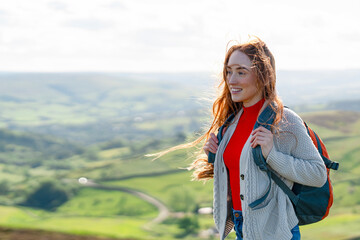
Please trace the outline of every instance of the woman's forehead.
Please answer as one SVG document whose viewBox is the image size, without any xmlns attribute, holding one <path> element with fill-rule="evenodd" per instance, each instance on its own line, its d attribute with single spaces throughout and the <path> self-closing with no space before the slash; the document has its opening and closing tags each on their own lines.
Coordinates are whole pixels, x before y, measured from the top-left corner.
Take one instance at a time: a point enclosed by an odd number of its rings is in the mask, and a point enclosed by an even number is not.
<svg viewBox="0 0 360 240">
<path fill-rule="evenodd" d="M 250 59 L 246 54 L 242 52 L 237 50 L 232 53 L 227 64 L 228 67 L 240 66 L 241 67 L 251 68 L 252 64 L 251 60 Z"/>
</svg>

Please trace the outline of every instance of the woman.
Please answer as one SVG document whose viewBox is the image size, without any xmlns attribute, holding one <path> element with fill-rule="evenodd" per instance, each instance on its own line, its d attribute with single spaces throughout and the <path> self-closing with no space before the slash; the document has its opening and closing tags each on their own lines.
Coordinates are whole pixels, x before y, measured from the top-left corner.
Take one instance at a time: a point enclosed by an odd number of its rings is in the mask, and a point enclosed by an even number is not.
<svg viewBox="0 0 360 240">
<path fill-rule="evenodd" d="M 210 152 L 217 153 L 214 165 L 214 218 L 222 240 L 223 240 L 235 224 L 237 239 L 274 239 L 278 240 L 300 239 L 298 221 L 291 202 L 287 196 L 275 183 L 271 183 L 271 190 L 265 201 L 255 209 L 250 209 L 249 204 L 263 195 L 267 188 L 268 178 L 254 162 L 253 155 L 251 149 L 259 145 L 269 167 L 279 174 L 291 189 L 294 182 L 298 182 L 305 185 L 321 187 L 326 181 L 326 168 L 317 150 L 309 137 L 301 119 L 292 111 L 283 107 L 282 101 L 278 98 L 275 87 L 276 79 L 274 57 L 264 43 L 259 38 L 249 42 L 233 46 L 228 51 L 225 58 L 223 73 L 223 91 L 214 104 L 214 122 L 208 138 L 203 148 L 206 154 Z M 252 130 L 260 112 L 271 102 L 276 115 L 274 122 L 270 131 L 263 127 Z M 222 125 L 229 116 L 235 112 L 236 116 L 229 125 L 219 146 L 218 141 L 212 130 Z M 201 161 L 195 161 L 193 167 L 198 168 Z M 201 166 L 197 171 L 202 178 Z M 209 168 L 204 171 L 209 172 Z M 232 212 L 227 210 L 232 208 Z"/>
<path fill-rule="evenodd" d="M 220 234 L 220 239 L 224 239 L 235 225 L 237 239 L 262 240 L 281 240 L 300 239 L 298 221 L 291 202 L 287 196 L 275 183 L 271 182 L 270 192 L 265 201 L 255 208 L 250 208 L 249 204 L 258 199 L 266 192 L 269 182 L 268 176 L 254 163 L 252 149 L 259 145 L 268 166 L 273 169 L 290 188 L 296 182 L 306 185 L 320 187 L 327 181 L 326 168 L 317 150 L 309 137 L 300 117 L 290 110 L 284 107 L 276 92 L 275 84 L 276 79 L 274 58 L 264 42 L 257 38 L 248 42 L 232 46 L 226 53 L 223 70 L 220 94 L 213 104 L 214 121 L 205 135 L 191 143 L 176 147 L 170 150 L 193 146 L 205 139 L 203 150 L 207 155 L 211 152 L 216 153 L 215 162 L 212 164 L 200 158 L 193 162 L 191 168 L 195 169 L 194 174 L 196 179 L 203 179 L 214 178 L 214 220 Z M 270 131 L 263 127 L 252 130 L 259 115 L 270 103 L 276 115 Z M 219 146 L 214 132 L 225 123 L 227 118 L 232 114 L 236 115 L 228 125 Z"/>
</svg>

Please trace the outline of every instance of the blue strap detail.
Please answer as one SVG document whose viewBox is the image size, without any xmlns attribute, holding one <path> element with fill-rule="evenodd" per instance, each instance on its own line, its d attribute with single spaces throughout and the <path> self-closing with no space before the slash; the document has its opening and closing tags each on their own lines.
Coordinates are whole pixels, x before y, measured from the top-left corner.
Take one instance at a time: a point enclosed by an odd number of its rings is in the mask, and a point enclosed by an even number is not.
<svg viewBox="0 0 360 240">
<path fill-rule="evenodd" d="M 248 206 L 253 209 L 254 208 L 263 202 L 267 197 L 271 189 L 271 176 L 270 171 L 267 171 L 267 172 L 269 179 L 269 183 L 266 191 L 263 196 L 249 204 Z"/>
<path fill-rule="evenodd" d="M 327 168 L 335 170 L 338 170 L 339 167 L 339 163 L 335 162 L 332 161 L 324 156 L 323 153 L 321 145 L 319 136 L 312 130 L 315 136 L 317 143 L 318 148 L 317 146 L 318 151 L 320 154 Z M 310 136 L 309 128 L 305 122 L 304 123 L 305 125 L 309 135 Z"/>
<path fill-rule="evenodd" d="M 215 153 L 209 152 L 208 157 L 208 163 L 214 163 L 215 161 L 215 156 L 217 155 L 213 154 Z"/>
<path fill-rule="evenodd" d="M 260 147 L 259 145 L 252 149 L 252 151 L 253 155 L 255 164 L 261 169 L 259 170 L 265 171 L 267 174 L 269 178 L 269 183 L 266 191 L 264 195 L 258 199 L 248 205 L 251 209 L 257 206 L 263 202 L 267 197 L 271 189 L 271 172 L 267 165 L 266 161 L 263 155 L 261 149 L 261 145 Z M 254 129 L 254 130 L 261 126 L 262 126 L 270 130 L 271 130 L 271 126 L 273 123 L 275 114 L 271 106 L 269 104 L 263 111 L 260 115 L 255 124 Z"/>
<path fill-rule="evenodd" d="M 332 161 L 329 167 L 329 168 L 334 170 L 338 170 L 339 166 L 339 163 L 335 162 Z"/>
<path fill-rule="evenodd" d="M 319 147 L 317 147 L 320 154 L 321 155 L 323 155 L 321 144 L 319 138 L 317 134 L 313 131 L 314 134 L 317 142 L 317 146 Z"/>
<path fill-rule="evenodd" d="M 338 170 L 339 166 L 339 163 L 332 161 L 325 157 L 326 156 L 321 155 L 322 158 L 327 168 L 335 170 Z"/>
<path fill-rule="evenodd" d="M 253 209 L 263 202 L 267 197 L 271 189 L 271 173 L 270 171 L 267 171 L 267 174 L 269 178 L 269 182 L 270 184 L 269 184 L 265 193 L 262 197 L 249 204 L 249 207 Z"/>
<path fill-rule="evenodd" d="M 258 118 L 256 123 L 255 124 L 254 129 L 259 128 L 257 127 L 262 126 L 270 130 L 274 120 L 275 114 L 275 113 L 272 106 L 268 105 L 263 111 Z"/>
<path fill-rule="evenodd" d="M 274 172 L 270 169 L 268 169 L 267 173 L 269 177 L 269 182 L 271 182 L 271 179 L 279 186 L 290 199 L 295 206 L 298 204 L 299 198 Z M 271 188 L 271 184 L 269 184 L 265 194 L 260 198 L 249 204 L 249 207 L 253 209 L 264 201 L 267 197 L 269 193 Z"/>
<path fill-rule="evenodd" d="M 222 126 L 219 128 L 217 136 L 218 142 L 219 145 L 223 137 L 222 134 L 224 128 L 227 127 L 230 122 L 234 119 L 235 115 L 234 113 L 230 115 Z M 215 162 L 215 158 L 216 154 L 211 152 L 209 152 L 208 157 L 208 163 L 213 163 Z"/>
<path fill-rule="evenodd" d="M 306 128 L 308 134 L 310 137 L 310 133 L 309 128 L 306 122 L 304 122 L 304 124 Z"/>
<path fill-rule="evenodd" d="M 293 191 L 278 177 L 275 173 L 270 170 L 271 174 L 271 177 L 274 181 L 288 196 L 295 206 L 298 203 L 299 199 Z"/>
</svg>

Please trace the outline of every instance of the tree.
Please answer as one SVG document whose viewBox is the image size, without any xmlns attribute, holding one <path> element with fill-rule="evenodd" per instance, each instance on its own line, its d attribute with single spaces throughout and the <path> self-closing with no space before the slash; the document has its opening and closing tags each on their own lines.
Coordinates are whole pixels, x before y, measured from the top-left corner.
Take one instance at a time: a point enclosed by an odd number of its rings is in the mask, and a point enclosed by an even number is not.
<svg viewBox="0 0 360 240">
<path fill-rule="evenodd" d="M 30 193 L 23 204 L 24 205 L 26 206 L 39 208 L 47 210 L 54 210 L 58 207 L 62 205 L 64 203 L 69 200 L 69 195 L 67 191 L 52 181 L 45 181 L 41 183 L 39 187 L 35 189 L 32 193 Z"/>
<path fill-rule="evenodd" d="M 181 236 L 178 237 L 183 237 L 190 234 L 194 234 L 198 232 L 199 226 L 200 226 L 199 223 L 197 216 L 193 215 L 195 216 L 186 216 L 180 219 L 179 218 L 178 225 L 180 229 L 183 229 L 183 235 L 182 233 Z"/>
</svg>

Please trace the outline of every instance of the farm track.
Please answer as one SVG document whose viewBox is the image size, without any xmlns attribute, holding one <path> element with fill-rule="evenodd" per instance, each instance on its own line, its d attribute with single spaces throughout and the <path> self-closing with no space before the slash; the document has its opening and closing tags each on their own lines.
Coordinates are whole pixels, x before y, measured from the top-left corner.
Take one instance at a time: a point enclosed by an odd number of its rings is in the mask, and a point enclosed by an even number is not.
<svg viewBox="0 0 360 240">
<path fill-rule="evenodd" d="M 150 230 L 152 225 L 155 224 L 160 223 L 166 219 L 170 214 L 170 212 L 166 205 L 164 204 L 159 200 L 147 194 L 140 191 L 124 187 L 108 186 L 99 184 L 90 180 L 85 183 L 84 182 L 84 186 L 94 188 L 106 190 L 119 191 L 128 193 L 140 198 L 145 201 L 146 201 L 156 207 L 159 211 L 159 212 L 158 216 L 144 226 L 144 229 L 149 230 Z"/>
</svg>

